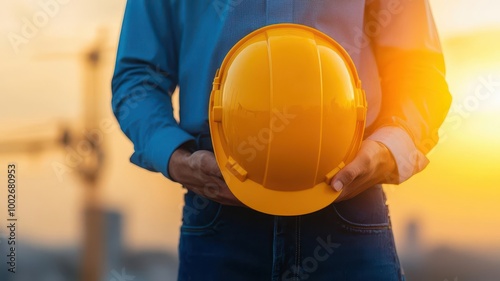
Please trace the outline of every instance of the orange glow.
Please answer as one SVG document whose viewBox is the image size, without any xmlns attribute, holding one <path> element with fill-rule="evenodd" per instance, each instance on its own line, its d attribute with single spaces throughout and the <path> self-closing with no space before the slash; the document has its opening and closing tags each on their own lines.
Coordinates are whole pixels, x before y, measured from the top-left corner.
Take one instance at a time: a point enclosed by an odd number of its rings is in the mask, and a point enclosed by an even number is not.
<svg viewBox="0 0 500 281">
<path fill-rule="evenodd" d="M 459 36 L 442 40 L 447 66 L 447 78 L 454 99 L 450 112 L 441 129 L 441 141 L 430 155 L 431 164 L 420 174 L 401 186 L 387 188 L 391 207 L 393 221 L 399 234 L 399 242 L 404 243 L 403 232 L 404 220 L 416 216 L 422 224 L 426 245 L 450 244 L 462 247 L 480 248 L 490 252 L 497 251 L 500 246 L 500 206 L 498 202 L 500 191 L 500 57 L 496 47 L 500 42 L 500 30 L 493 29 L 480 32 L 465 33 Z"/>
<path fill-rule="evenodd" d="M 112 124 L 101 128 L 107 158 L 96 195 L 104 208 L 116 210 L 123 215 L 123 238 L 125 247 L 132 249 L 160 249 L 176 254 L 181 214 L 183 189 L 159 175 L 145 171 L 129 163 L 132 145 L 121 132 L 110 110 L 110 81 L 114 65 L 114 56 L 125 0 L 106 0 L 66 1 L 44 27 L 37 27 L 31 38 L 16 48 L 9 40 L 8 34 L 20 32 L 24 19 L 32 20 L 34 15 L 42 9 L 38 0 L 0 1 L 0 33 L 4 40 L 0 40 L 0 151 L 2 144 L 19 139 L 51 139 L 54 147 L 44 152 L 31 142 L 23 152 L 8 151 L 10 147 L 0 153 L 0 181 L 5 179 L 7 162 L 16 162 L 19 167 L 19 211 L 21 230 L 18 235 L 22 240 L 50 247 L 82 243 L 82 208 L 86 186 L 78 179 L 76 169 L 67 162 L 76 153 L 59 146 L 62 128 L 69 127 L 74 134 L 83 134 L 84 98 L 89 86 L 81 84 L 90 77 L 82 62 L 100 27 L 108 31 L 97 88 L 101 115 L 96 122 Z M 419 247 L 429 249 L 444 245 L 454 249 L 467 249 L 483 255 L 498 255 L 500 248 L 500 19 L 500 0 L 430 0 L 441 39 L 447 68 L 447 78 L 453 98 L 452 108 L 441 129 L 441 142 L 429 154 L 430 164 L 425 170 L 400 186 L 385 186 L 396 240 L 401 253 L 407 253 L 417 247 L 408 232 L 410 222 L 417 222 Z M 4 222 L 7 214 L 3 208 L 7 191 L 0 182 L 0 239 L 5 236 Z M 54 169 L 54 163 L 63 163 L 71 167 L 62 174 Z"/>
</svg>

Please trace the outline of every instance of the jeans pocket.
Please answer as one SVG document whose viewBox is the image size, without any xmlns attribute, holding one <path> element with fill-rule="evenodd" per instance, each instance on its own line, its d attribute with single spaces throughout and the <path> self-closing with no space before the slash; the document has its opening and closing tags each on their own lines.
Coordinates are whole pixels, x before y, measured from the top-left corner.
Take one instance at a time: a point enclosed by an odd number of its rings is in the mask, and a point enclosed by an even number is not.
<svg viewBox="0 0 500 281">
<path fill-rule="evenodd" d="M 391 228 L 390 220 L 385 195 L 380 185 L 375 185 L 352 199 L 332 204 L 333 208 L 339 220 L 341 226 L 346 230 L 361 233 L 370 233 L 383 231 Z"/>
<path fill-rule="evenodd" d="M 190 191 L 185 194 L 184 199 L 185 203 L 183 209 L 181 233 L 185 233 L 202 234 L 211 231 L 218 219 L 223 205 Z"/>
</svg>

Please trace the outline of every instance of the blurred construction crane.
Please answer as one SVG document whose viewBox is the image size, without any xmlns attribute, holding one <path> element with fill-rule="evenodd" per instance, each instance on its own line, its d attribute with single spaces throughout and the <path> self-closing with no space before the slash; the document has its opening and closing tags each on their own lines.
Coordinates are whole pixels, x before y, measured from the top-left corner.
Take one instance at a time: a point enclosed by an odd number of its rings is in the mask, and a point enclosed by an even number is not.
<svg viewBox="0 0 500 281">
<path fill-rule="evenodd" d="M 85 188 L 84 217 L 85 231 L 83 249 L 82 281 L 101 281 L 104 275 L 104 263 L 106 247 L 104 240 L 105 235 L 104 230 L 104 214 L 97 193 L 101 173 L 103 169 L 105 157 L 103 139 L 99 139 L 94 135 L 84 133 L 99 129 L 99 122 L 103 117 L 100 102 L 102 94 L 102 59 L 105 52 L 114 51 L 114 48 L 106 47 L 107 35 L 104 30 L 100 30 L 94 42 L 82 52 L 74 54 L 60 53 L 44 54 L 36 56 L 35 60 L 55 60 L 68 59 L 79 60 L 82 68 L 83 110 L 82 118 L 83 130 L 74 130 L 78 125 L 65 122 L 58 122 L 58 124 L 45 124 L 43 129 L 38 126 L 37 132 L 29 132 L 30 128 L 19 128 L 15 130 L 24 133 L 10 139 L 0 139 L 0 154 L 25 153 L 32 154 L 52 150 L 64 150 L 71 149 L 75 150 L 77 145 L 85 143 L 87 150 L 81 162 L 73 168 Z"/>
</svg>

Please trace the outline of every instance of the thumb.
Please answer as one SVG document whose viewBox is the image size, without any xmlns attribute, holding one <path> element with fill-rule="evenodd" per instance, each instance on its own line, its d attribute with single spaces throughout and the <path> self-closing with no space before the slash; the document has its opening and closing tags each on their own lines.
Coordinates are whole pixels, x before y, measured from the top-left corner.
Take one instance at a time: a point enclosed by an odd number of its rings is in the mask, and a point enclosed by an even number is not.
<svg viewBox="0 0 500 281">
<path fill-rule="evenodd" d="M 361 171 L 354 161 L 339 171 L 332 180 L 331 182 L 331 186 L 339 193 L 342 189 L 350 184 L 360 175 Z"/>
<path fill-rule="evenodd" d="M 208 162 L 207 165 L 208 170 L 210 173 L 210 175 L 217 177 L 222 178 L 222 174 L 217 162 L 213 153 L 210 153 L 209 161 L 206 162 Z"/>
<path fill-rule="evenodd" d="M 338 192 L 351 184 L 355 180 L 362 175 L 367 172 L 369 166 L 371 154 L 370 155 L 371 148 L 371 144 L 376 142 L 368 141 L 363 141 L 363 142 L 355 158 L 335 175 L 331 182 L 331 186 Z"/>
</svg>

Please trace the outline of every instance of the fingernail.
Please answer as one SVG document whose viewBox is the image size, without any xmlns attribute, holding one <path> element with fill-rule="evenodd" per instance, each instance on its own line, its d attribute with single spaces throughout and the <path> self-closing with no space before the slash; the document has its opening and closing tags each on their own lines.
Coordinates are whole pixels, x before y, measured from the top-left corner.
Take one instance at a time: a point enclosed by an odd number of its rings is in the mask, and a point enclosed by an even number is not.
<svg viewBox="0 0 500 281">
<path fill-rule="evenodd" d="M 341 191 L 343 187 L 343 183 L 339 181 L 335 181 L 333 185 L 334 188 L 337 192 Z"/>
</svg>

